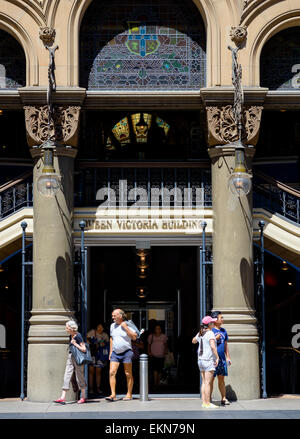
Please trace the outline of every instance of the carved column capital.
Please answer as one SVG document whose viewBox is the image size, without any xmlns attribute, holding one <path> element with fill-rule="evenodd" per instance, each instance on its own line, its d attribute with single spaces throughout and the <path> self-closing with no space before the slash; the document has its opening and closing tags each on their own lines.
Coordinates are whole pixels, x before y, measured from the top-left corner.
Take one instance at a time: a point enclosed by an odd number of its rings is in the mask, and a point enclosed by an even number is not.
<svg viewBox="0 0 300 439">
<path fill-rule="evenodd" d="M 234 117 L 232 105 L 227 105 L 223 106 L 206 106 L 208 130 L 208 141 L 209 147 L 220 145 L 232 144 L 238 140 L 238 129 Z M 242 140 L 245 145 L 251 145 L 255 146 L 258 140 L 261 117 L 263 106 L 245 106 L 243 110 L 243 125 Z"/>
<path fill-rule="evenodd" d="M 38 146 L 47 140 L 49 132 L 51 140 L 62 145 L 77 147 L 78 143 L 78 135 L 80 111 L 81 107 L 79 106 L 54 106 L 53 117 L 53 121 L 50 122 L 50 128 L 49 125 L 49 118 L 48 105 L 42 106 L 24 106 L 25 114 L 25 120 L 27 136 L 27 139 L 29 147 Z"/>
</svg>

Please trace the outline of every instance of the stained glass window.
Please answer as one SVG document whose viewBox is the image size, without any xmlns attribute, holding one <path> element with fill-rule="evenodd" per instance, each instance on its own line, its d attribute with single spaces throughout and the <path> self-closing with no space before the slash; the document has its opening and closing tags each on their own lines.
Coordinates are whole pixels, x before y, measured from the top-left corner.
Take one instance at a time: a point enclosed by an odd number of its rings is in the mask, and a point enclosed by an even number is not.
<svg viewBox="0 0 300 439">
<path fill-rule="evenodd" d="M 86 13 L 82 23 L 80 37 L 80 85 L 89 89 L 196 89 L 205 86 L 206 52 L 206 39 L 204 25 L 199 11 L 191 0 L 106 0 L 92 2 Z"/>
<path fill-rule="evenodd" d="M 271 38 L 265 45 L 262 51 L 260 64 L 261 86 L 263 87 L 267 87 L 272 90 L 288 89 L 293 90 L 300 90 L 300 26 L 287 29 L 280 32 Z"/>
<path fill-rule="evenodd" d="M 156 124 L 156 129 L 161 131 L 161 138 L 166 139 L 170 128 L 170 125 L 158 116 L 153 118 L 152 114 L 146 113 L 136 113 L 129 116 L 122 119 L 112 128 L 112 134 L 108 137 L 106 145 L 106 150 L 114 150 L 116 142 L 122 146 L 125 146 L 129 143 L 147 143 L 149 140 L 149 135 L 153 129 L 152 123 Z"/>
<path fill-rule="evenodd" d="M 25 56 L 23 50 L 21 46 L 11 35 L 4 31 L 0 30 L 0 89 L 7 89 L 5 88 L 13 89 L 25 86 L 26 82 L 26 63 Z"/>
</svg>

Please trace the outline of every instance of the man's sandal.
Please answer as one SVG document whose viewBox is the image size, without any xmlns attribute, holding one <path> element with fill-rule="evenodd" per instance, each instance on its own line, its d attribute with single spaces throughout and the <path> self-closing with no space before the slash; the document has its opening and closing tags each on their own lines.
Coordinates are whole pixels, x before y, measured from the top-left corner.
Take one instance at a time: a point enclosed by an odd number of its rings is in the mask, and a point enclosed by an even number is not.
<svg viewBox="0 0 300 439">
<path fill-rule="evenodd" d="M 106 397 L 105 399 L 110 402 L 114 402 L 118 400 L 115 398 L 110 397 Z"/>
</svg>

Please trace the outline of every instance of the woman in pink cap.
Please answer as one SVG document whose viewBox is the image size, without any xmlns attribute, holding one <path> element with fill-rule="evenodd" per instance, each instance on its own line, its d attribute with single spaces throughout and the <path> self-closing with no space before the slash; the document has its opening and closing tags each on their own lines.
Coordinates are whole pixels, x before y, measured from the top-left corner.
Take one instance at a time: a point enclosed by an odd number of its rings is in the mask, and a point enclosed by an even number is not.
<svg viewBox="0 0 300 439">
<path fill-rule="evenodd" d="M 213 379 L 214 372 L 218 364 L 219 359 L 216 347 L 216 341 L 215 336 L 212 330 L 213 325 L 216 320 L 209 316 L 205 316 L 202 320 L 202 324 L 199 332 L 192 340 L 193 344 L 199 343 L 198 352 L 198 364 L 202 379 L 201 392 L 203 404 L 202 405 L 203 408 L 215 408 L 219 407 L 210 402 L 210 396 L 212 391 L 212 387 Z"/>
</svg>

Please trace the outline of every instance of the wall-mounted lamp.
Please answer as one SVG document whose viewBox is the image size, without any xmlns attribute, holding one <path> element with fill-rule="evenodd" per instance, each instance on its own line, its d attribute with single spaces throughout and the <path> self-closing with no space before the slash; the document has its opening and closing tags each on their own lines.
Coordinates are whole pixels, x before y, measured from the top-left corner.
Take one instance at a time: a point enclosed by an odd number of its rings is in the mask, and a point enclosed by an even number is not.
<svg viewBox="0 0 300 439">
<path fill-rule="evenodd" d="M 54 72 L 55 70 L 55 59 L 54 61 L 55 51 L 58 47 L 57 45 L 53 48 L 47 45 L 46 48 L 49 52 L 48 79 L 49 79 L 47 95 L 48 117 L 48 138 L 41 146 L 43 154 L 44 164 L 41 176 L 38 178 L 37 187 L 40 194 L 47 197 L 54 197 L 59 190 L 60 189 L 61 179 L 54 167 L 53 158 L 56 145 L 51 139 L 51 122 L 54 123 L 54 119 L 52 99 L 52 92 L 56 90 L 56 85 Z"/>
<path fill-rule="evenodd" d="M 53 163 L 53 151 L 55 147 L 55 144 L 49 140 L 48 140 L 42 145 L 44 161 L 44 164 L 41 176 L 37 179 L 37 187 L 40 194 L 47 197 L 51 197 L 55 196 L 59 189 L 60 189 L 61 179 L 55 170 Z"/>
<path fill-rule="evenodd" d="M 230 175 L 228 183 L 230 189 L 233 194 L 239 197 L 248 195 L 251 190 L 252 184 L 251 177 L 247 171 L 245 165 L 245 149 L 241 141 L 239 145 L 238 143 L 235 148 L 235 166 L 232 174 Z"/>
<path fill-rule="evenodd" d="M 241 80 L 242 76 L 242 69 L 241 64 L 238 63 L 237 58 L 237 52 L 242 48 L 247 36 L 246 28 L 241 27 L 236 29 L 232 27 L 231 38 L 236 44 L 236 48 L 228 47 L 232 53 L 232 81 L 234 88 L 234 92 L 233 115 L 238 133 L 238 139 L 235 143 L 235 166 L 232 174 L 230 175 L 228 183 L 231 192 L 239 197 L 249 194 L 252 186 L 251 175 L 247 172 L 245 162 L 245 147 L 242 142 L 243 118 L 243 107 L 244 99 Z"/>
</svg>

